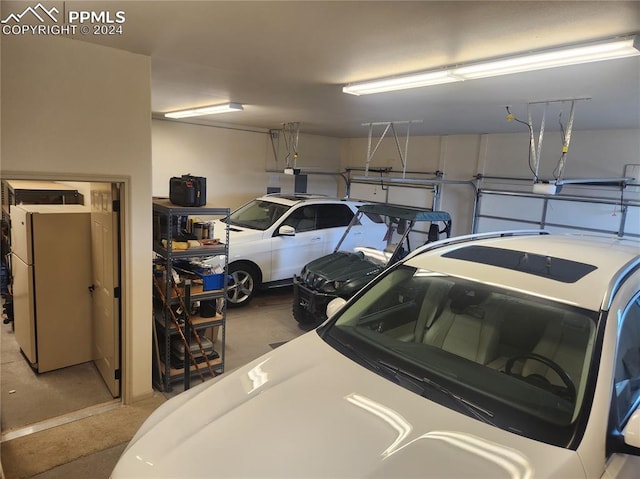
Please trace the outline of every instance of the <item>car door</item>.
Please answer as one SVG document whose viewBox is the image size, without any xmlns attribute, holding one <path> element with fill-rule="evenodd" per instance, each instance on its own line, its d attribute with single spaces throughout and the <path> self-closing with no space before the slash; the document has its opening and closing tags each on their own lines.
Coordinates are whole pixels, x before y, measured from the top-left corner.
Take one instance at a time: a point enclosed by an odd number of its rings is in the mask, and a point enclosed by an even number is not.
<svg viewBox="0 0 640 479">
<path fill-rule="evenodd" d="M 300 272 L 301 267 L 311 259 L 319 257 L 324 254 L 323 233 L 317 228 L 318 205 L 302 205 L 290 210 L 288 214 L 277 227 L 271 239 L 271 278 L 264 278 L 264 282 L 287 280 Z M 288 226 L 294 229 L 293 234 L 283 234 L 282 226 Z"/>
<path fill-rule="evenodd" d="M 353 217 L 354 213 L 348 205 L 343 203 L 335 204 L 323 204 L 318 206 L 318 229 L 321 231 L 323 239 L 323 255 L 332 253 Z M 352 227 L 349 237 L 353 244 L 350 243 L 344 247 L 350 250 L 355 246 L 360 244 L 360 240 L 362 235 L 362 225 L 359 223 Z"/>
<path fill-rule="evenodd" d="M 272 276 L 270 281 L 275 281 L 291 279 L 294 274 L 299 274 L 303 266 L 310 261 L 331 252 L 342 235 L 354 214 L 347 204 L 339 203 L 326 203 L 324 204 L 302 205 L 290 211 L 288 216 L 284 219 L 272 237 Z M 282 225 L 294 227 L 295 235 L 280 234 Z"/>
</svg>

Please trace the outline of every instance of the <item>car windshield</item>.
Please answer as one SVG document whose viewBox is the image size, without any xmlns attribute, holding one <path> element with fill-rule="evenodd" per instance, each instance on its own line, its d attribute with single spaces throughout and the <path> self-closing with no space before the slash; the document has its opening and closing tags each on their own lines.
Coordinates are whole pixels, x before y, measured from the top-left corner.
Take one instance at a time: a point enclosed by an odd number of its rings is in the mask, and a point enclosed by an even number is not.
<svg viewBox="0 0 640 479">
<path fill-rule="evenodd" d="M 290 209 L 290 206 L 264 200 L 256 199 L 244 205 L 232 213 L 229 217 L 228 224 L 236 226 L 261 230 L 265 230 L 269 228 L 284 214 Z"/>
<path fill-rule="evenodd" d="M 589 374 L 597 320 L 595 313 L 522 293 L 503 289 L 402 264 L 390 270 L 319 331 L 327 342 L 343 353 L 381 375 L 430 399 L 501 428 L 559 446 L 567 447 L 579 432 L 583 400 L 592 386 Z"/>
</svg>

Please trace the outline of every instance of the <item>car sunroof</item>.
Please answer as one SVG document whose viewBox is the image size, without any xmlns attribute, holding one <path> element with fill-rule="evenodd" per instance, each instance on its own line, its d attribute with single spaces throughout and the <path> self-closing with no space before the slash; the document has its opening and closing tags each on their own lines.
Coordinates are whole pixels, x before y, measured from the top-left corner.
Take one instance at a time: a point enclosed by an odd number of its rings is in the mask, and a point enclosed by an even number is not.
<svg viewBox="0 0 640 479">
<path fill-rule="evenodd" d="M 481 246 L 467 246 L 444 254 L 443 257 L 484 264 L 522 272 L 566 283 L 573 283 L 598 268 L 593 265 L 550 256 L 535 254 L 528 252 Z"/>
</svg>

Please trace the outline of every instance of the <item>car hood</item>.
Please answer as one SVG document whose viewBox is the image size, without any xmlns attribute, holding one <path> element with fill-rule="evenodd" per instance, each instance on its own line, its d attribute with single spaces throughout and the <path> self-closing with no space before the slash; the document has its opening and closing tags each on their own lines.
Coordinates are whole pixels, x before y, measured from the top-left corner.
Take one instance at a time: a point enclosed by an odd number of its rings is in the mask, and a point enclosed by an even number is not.
<svg viewBox="0 0 640 479">
<path fill-rule="evenodd" d="M 328 346 L 314 331 L 284 345 L 245 366 L 179 395 L 161 406 L 145 423 L 124 452 L 112 474 L 113 479 L 135 478 L 214 477 L 292 477 L 387 478 L 391 477 L 478 478 L 581 477 L 583 472 L 575 452 L 537 442 L 496 428 L 451 410 L 407 390 L 369 371 Z"/>
<path fill-rule="evenodd" d="M 263 238 L 265 231 L 232 225 L 229 228 L 229 242 L 230 246 L 240 243 L 251 242 L 257 241 Z M 214 227 L 214 231 L 219 238 L 223 239 L 223 234 L 226 227 L 226 223 L 220 220 L 216 220 Z"/>
<path fill-rule="evenodd" d="M 384 267 L 370 261 L 360 253 L 354 253 L 342 251 L 338 251 L 309 262 L 305 267 L 308 271 L 329 281 L 333 281 L 352 280 L 369 276 L 371 280 L 377 274 L 384 269 Z"/>
</svg>

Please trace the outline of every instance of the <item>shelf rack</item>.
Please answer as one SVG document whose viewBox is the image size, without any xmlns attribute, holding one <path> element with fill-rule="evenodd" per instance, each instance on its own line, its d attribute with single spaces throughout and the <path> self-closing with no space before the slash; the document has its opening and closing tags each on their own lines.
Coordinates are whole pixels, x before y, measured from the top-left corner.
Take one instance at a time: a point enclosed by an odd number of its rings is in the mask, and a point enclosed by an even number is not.
<svg viewBox="0 0 640 479">
<path fill-rule="evenodd" d="M 218 244 L 186 249 L 173 249 L 173 239 L 181 233 L 181 226 L 187 217 L 227 217 L 230 212 L 229 208 L 222 208 L 205 206 L 193 207 L 175 206 L 166 199 L 153 199 L 153 250 L 156 256 L 153 274 L 154 288 L 153 327 L 154 334 L 155 364 L 154 384 L 164 391 L 171 391 L 173 383 L 184 380 L 185 390 L 190 386 L 190 378 L 212 373 L 216 375 L 224 372 L 227 295 L 227 281 L 222 281 L 221 289 L 205 290 L 203 284 L 199 284 L 197 278 L 185 280 L 182 275 L 177 283 L 173 277 L 177 261 L 200 259 L 215 256 L 222 256 L 224 266 L 223 277 L 226 278 L 228 267 L 228 254 L 229 232 L 227 227 L 223 231 Z M 193 337 L 189 332 L 189 326 L 201 337 L 208 337 L 214 344 L 214 348 L 218 356 L 201 362 L 191 362 L 188 374 L 185 366 L 179 368 L 171 359 L 172 341 L 181 340 L 186 331 L 189 336 Z M 210 317 L 205 317 L 192 313 L 192 304 L 197 301 L 216 301 L 216 313 Z M 183 311 L 188 321 L 176 316 L 175 310 L 179 309 L 182 302 L 186 303 L 188 311 Z M 164 269 L 162 274 L 158 274 L 155 265 L 161 265 Z M 184 352 L 187 357 L 190 345 L 185 343 Z M 193 355 L 203 357 L 198 349 Z M 210 372 L 208 365 L 213 368 Z"/>
</svg>

